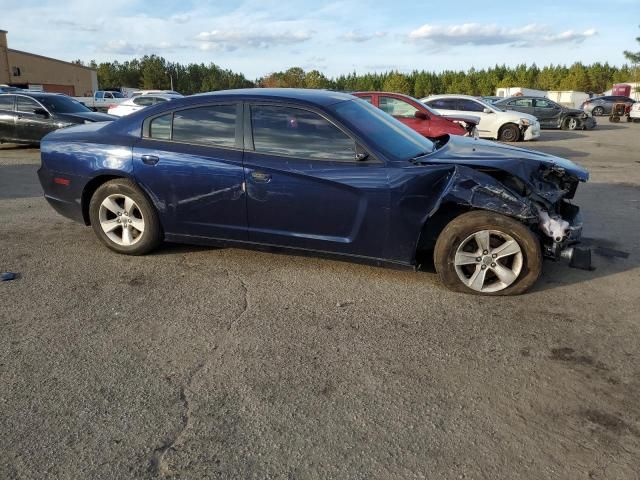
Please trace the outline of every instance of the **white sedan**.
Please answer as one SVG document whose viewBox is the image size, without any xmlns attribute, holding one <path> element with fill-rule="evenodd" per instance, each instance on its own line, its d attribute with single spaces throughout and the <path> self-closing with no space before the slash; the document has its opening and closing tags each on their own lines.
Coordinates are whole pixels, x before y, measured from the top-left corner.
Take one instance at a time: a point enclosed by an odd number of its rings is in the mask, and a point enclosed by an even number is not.
<svg viewBox="0 0 640 480">
<path fill-rule="evenodd" d="M 420 100 L 433 109 L 444 115 L 471 114 L 480 117 L 480 122 L 477 127 L 479 136 L 483 138 L 489 138 L 507 142 L 515 142 L 521 140 L 532 140 L 540 137 L 540 124 L 536 117 L 525 113 L 504 110 L 475 97 L 467 95 L 449 94 L 451 95 L 435 95 L 424 98 Z"/>
<path fill-rule="evenodd" d="M 629 114 L 630 121 L 633 121 L 637 123 L 640 122 L 640 102 L 635 102 L 631 107 Z"/>
<path fill-rule="evenodd" d="M 111 106 L 108 110 L 109 114 L 121 117 L 125 116 L 140 110 L 149 106 L 179 98 L 183 98 L 182 95 L 176 94 L 144 94 L 128 99 L 121 103 Z"/>
</svg>

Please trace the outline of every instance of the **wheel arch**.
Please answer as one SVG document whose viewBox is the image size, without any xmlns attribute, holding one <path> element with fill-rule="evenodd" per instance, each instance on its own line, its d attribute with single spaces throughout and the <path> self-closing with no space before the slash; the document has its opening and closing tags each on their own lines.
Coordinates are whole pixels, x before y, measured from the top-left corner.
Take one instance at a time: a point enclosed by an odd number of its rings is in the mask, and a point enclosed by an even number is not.
<svg viewBox="0 0 640 480">
<path fill-rule="evenodd" d="M 89 226 L 91 224 L 89 212 L 89 206 L 93 195 L 100 186 L 109 181 L 117 179 L 126 179 L 133 183 L 147 198 L 153 206 L 157 210 L 156 202 L 153 200 L 153 196 L 149 194 L 144 187 L 137 182 L 134 178 L 121 172 L 105 172 L 97 175 L 92 178 L 85 185 L 82 192 L 81 201 L 82 214 L 85 225 Z"/>
</svg>

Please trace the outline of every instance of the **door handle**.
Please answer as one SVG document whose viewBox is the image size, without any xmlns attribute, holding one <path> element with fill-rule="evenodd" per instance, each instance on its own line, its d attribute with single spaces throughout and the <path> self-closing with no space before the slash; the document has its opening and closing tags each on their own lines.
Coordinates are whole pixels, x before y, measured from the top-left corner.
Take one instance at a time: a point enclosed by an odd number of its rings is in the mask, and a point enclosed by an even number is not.
<svg viewBox="0 0 640 480">
<path fill-rule="evenodd" d="M 271 181 L 271 174 L 269 174 L 264 172 L 256 171 L 252 171 L 250 175 L 251 175 L 252 180 L 256 182 L 265 183 L 267 183 Z"/>
<path fill-rule="evenodd" d="M 142 155 L 141 158 L 143 163 L 147 165 L 155 165 L 158 163 L 159 159 L 157 156 L 151 155 Z"/>
</svg>

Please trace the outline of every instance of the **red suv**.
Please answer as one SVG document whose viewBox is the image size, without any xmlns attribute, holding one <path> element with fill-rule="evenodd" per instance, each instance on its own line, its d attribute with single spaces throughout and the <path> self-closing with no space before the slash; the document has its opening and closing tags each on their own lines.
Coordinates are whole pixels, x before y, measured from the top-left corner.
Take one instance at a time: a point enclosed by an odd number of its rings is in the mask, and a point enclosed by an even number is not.
<svg viewBox="0 0 640 480">
<path fill-rule="evenodd" d="M 477 137 L 477 131 L 476 127 L 480 120 L 477 116 L 458 115 L 445 117 L 430 108 L 415 98 L 403 94 L 384 92 L 355 92 L 354 95 L 371 103 L 402 122 L 419 133 L 426 137 L 435 138 L 446 134 Z"/>
</svg>

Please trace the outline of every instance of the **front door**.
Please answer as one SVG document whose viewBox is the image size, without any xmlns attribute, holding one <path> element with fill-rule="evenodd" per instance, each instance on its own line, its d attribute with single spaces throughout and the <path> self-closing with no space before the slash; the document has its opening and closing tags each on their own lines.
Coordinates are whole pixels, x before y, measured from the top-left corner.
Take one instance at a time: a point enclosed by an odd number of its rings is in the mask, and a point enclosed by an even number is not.
<svg viewBox="0 0 640 480">
<path fill-rule="evenodd" d="M 30 97 L 22 96 L 17 96 L 16 108 L 17 112 L 16 121 L 16 140 L 23 142 L 32 142 L 36 143 L 40 141 L 42 137 L 56 128 L 52 118 L 40 104 Z"/>
<path fill-rule="evenodd" d="M 561 113 L 562 111 L 560 105 L 545 99 L 535 99 L 534 114 L 538 119 L 542 128 L 555 128 L 560 127 Z"/>
<path fill-rule="evenodd" d="M 242 145 L 242 123 L 238 119 L 242 118 L 242 103 L 225 103 L 185 109 L 151 118 L 145 122 L 143 136 L 133 149 L 133 165 L 136 179 L 151 196 L 160 213 L 165 232 L 169 234 L 240 240 L 247 240 L 247 224 Z"/>
<path fill-rule="evenodd" d="M 386 239 L 389 210 L 388 181 L 385 165 L 376 159 L 362 154 L 352 137 L 317 111 L 289 106 L 269 104 L 253 104 L 251 108 L 244 136 L 251 138 L 246 146 L 244 162 L 247 185 L 247 214 L 250 240 L 255 242 L 330 252 L 345 253 L 370 257 L 380 256 L 381 247 L 377 239 Z"/>
</svg>

